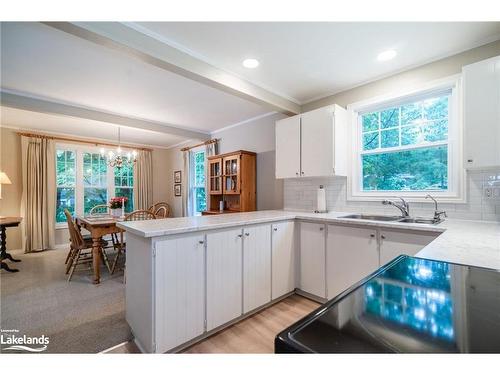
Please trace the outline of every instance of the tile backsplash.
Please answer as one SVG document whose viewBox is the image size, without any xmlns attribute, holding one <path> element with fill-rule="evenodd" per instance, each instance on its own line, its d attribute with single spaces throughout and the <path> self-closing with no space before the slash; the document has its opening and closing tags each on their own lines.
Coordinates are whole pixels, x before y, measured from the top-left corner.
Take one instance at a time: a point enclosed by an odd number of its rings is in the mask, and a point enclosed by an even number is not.
<svg viewBox="0 0 500 375">
<path fill-rule="evenodd" d="M 284 183 L 284 209 L 311 211 L 316 208 L 316 191 L 319 185 L 323 185 L 326 191 L 327 209 L 331 211 L 340 211 L 361 213 L 394 214 L 400 214 L 396 207 L 384 206 L 379 202 L 367 201 L 346 201 L 346 194 L 347 179 L 343 177 L 326 177 L 324 178 L 308 178 L 286 179 Z M 446 211 L 449 218 L 492 221 L 500 221 L 500 168 L 495 170 L 473 171 L 467 171 L 467 204 L 457 204 L 445 203 L 439 204 L 439 208 Z M 410 203 L 410 215 L 415 216 L 433 217 L 434 203 Z"/>
</svg>

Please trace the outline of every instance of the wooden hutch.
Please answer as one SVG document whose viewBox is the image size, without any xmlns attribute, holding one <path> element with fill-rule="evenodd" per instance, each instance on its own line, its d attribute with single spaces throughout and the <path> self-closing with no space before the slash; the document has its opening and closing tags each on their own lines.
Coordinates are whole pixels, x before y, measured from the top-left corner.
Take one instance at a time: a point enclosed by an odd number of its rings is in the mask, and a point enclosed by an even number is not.
<svg viewBox="0 0 500 375">
<path fill-rule="evenodd" d="M 211 156 L 207 158 L 208 166 L 207 170 L 208 186 L 208 209 L 201 214 L 205 215 L 237 212 L 252 211 L 256 210 L 256 154 L 253 152 L 240 150 L 229 153 Z M 224 212 L 219 211 L 219 202 L 224 201 Z"/>
</svg>

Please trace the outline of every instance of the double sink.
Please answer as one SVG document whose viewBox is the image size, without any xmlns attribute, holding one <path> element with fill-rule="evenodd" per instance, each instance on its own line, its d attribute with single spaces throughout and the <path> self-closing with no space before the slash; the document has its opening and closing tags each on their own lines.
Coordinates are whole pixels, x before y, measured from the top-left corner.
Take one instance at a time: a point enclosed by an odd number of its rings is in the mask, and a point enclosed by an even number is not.
<svg viewBox="0 0 500 375">
<path fill-rule="evenodd" d="M 441 223 L 442 219 L 437 220 L 433 218 L 429 219 L 428 218 L 408 217 L 397 216 L 383 215 L 375 215 L 353 214 L 342 216 L 338 218 L 352 219 L 363 220 L 378 221 L 393 222 L 408 223 L 431 224 L 436 224 Z"/>
</svg>

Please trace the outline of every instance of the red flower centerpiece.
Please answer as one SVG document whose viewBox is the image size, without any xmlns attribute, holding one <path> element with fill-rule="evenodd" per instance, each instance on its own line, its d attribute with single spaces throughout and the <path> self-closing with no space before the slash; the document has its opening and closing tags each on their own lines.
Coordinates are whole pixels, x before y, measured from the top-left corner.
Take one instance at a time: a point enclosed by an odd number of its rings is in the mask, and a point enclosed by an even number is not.
<svg viewBox="0 0 500 375">
<path fill-rule="evenodd" d="M 117 217 L 124 217 L 124 206 L 128 199 L 127 197 L 115 197 L 111 199 L 109 203 L 109 208 L 110 206 L 112 216 Z"/>
</svg>

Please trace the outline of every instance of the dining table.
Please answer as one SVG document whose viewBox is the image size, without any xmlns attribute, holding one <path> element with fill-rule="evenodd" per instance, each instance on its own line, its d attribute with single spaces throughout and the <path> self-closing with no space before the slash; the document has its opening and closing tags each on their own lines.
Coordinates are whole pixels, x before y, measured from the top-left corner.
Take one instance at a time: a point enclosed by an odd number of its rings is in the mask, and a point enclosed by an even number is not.
<svg viewBox="0 0 500 375">
<path fill-rule="evenodd" d="M 76 223 L 80 228 L 84 228 L 90 233 L 92 240 L 92 252 L 93 274 L 93 284 L 100 284 L 100 269 L 102 246 L 102 238 L 107 235 L 118 233 L 120 234 L 120 247 L 123 242 L 123 236 L 124 230 L 115 225 L 119 222 L 124 220 L 110 215 L 93 215 L 91 216 L 76 216 Z"/>
</svg>

